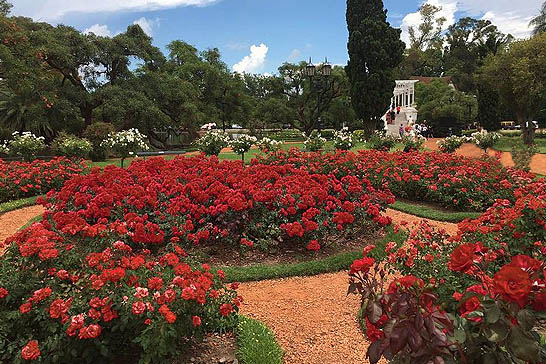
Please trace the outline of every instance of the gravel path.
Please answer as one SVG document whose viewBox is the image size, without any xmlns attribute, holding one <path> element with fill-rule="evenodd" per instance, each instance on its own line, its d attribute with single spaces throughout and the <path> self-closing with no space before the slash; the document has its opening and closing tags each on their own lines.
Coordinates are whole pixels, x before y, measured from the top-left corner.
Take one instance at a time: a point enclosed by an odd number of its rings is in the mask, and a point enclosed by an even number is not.
<svg viewBox="0 0 546 364">
<path fill-rule="evenodd" d="M 285 364 L 315 364 L 332 363 L 355 364 L 368 363 L 365 357 L 368 344 L 359 327 L 356 317 L 360 304 L 358 295 L 347 296 L 348 282 L 347 271 L 310 277 L 301 277 L 241 284 L 238 292 L 245 298 L 241 309 L 242 313 L 266 323 L 276 335 L 278 341 L 285 352 Z M 389 209 L 387 213 L 396 224 L 404 223 L 413 224 L 425 220 L 408 214 Z M 449 233 L 456 233 L 457 224 L 429 221 L 432 225 L 443 228 Z"/>
<path fill-rule="evenodd" d="M 34 206 L 28 207 L 16 210 L 0 215 L 0 243 L 2 243 L 9 237 L 13 235 L 23 226 L 28 223 L 28 221 L 44 212 L 44 208 L 38 204 Z"/>
<path fill-rule="evenodd" d="M 536 173 L 543 175 L 546 175 L 546 154 L 536 154 L 533 158 L 530 164 L 531 172 Z M 478 158 L 483 155 L 483 151 L 473 144 L 466 143 L 456 151 L 456 154 L 468 157 L 474 158 Z M 513 168 L 514 164 L 511 153 L 507 152 L 501 152 L 501 162 L 504 166 Z M 425 148 L 432 150 L 438 150 L 437 142 L 439 139 L 434 139 L 428 139 L 425 144 Z M 495 156 L 496 151 L 489 149 L 487 153 L 491 156 Z"/>
</svg>

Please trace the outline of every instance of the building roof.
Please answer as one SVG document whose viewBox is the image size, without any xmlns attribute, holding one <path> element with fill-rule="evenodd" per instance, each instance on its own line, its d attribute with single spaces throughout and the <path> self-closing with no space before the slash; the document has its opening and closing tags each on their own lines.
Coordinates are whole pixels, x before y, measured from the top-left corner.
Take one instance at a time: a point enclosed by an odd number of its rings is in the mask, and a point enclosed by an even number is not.
<svg viewBox="0 0 546 364">
<path fill-rule="evenodd" d="M 434 80 L 439 80 L 443 82 L 447 85 L 449 85 L 453 84 L 452 78 L 451 76 L 441 77 L 431 77 L 415 76 L 411 76 L 410 79 L 412 80 L 416 80 L 420 82 L 428 85 L 429 84 Z"/>
</svg>

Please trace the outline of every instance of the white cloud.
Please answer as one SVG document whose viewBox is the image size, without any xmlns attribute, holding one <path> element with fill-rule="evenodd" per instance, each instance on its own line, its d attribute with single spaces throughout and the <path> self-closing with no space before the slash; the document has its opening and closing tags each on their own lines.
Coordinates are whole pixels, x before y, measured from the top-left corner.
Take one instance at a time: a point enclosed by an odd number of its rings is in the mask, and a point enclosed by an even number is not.
<svg viewBox="0 0 546 364">
<path fill-rule="evenodd" d="M 288 61 L 295 62 L 293 61 L 297 61 L 301 59 L 302 53 L 299 49 L 293 49 L 288 57 Z"/>
<path fill-rule="evenodd" d="M 84 30 L 84 34 L 94 33 L 95 35 L 100 36 L 106 37 L 110 37 L 112 36 L 112 32 L 110 30 L 107 25 L 106 25 L 95 24 L 90 27 Z"/>
<path fill-rule="evenodd" d="M 153 36 L 153 30 L 155 27 L 159 27 L 160 22 L 159 19 L 151 20 L 144 17 L 142 17 L 136 20 L 135 20 L 133 24 L 138 25 L 142 28 L 142 29 L 149 37 Z"/>
<path fill-rule="evenodd" d="M 22 15 L 31 17 L 37 20 L 48 21 L 56 21 L 60 19 L 68 13 L 95 13 L 125 11 L 147 11 L 164 9 L 185 6 L 207 6 L 221 0 L 69 0 L 16 0 L 14 6 L 12 13 L 16 15 Z"/>
<path fill-rule="evenodd" d="M 250 55 L 246 56 L 238 63 L 233 66 L 233 71 L 241 73 L 255 73 L 259 71 L 263 68 L 269 48 L 263 43 L 258 46 L 254 45 L 250 46 Z"/>
<path fill-rule="evenodd" d="M 443 7 L 442 16 L 447 17 L 446 27 L 455 22 L 455 14 L 460 13 L 456 16 L 470 16 L 476 18 L 489 20 L 498 27 L 500 31 L 514 35 L 515 37 L 522 38 L 529 36 L 532 29 L 528 25 L 529 21 L 538 14 L 543 0 L 526 0 L 522 1 L 506 0 L 482 0 L 478 1 L 474 0 L 427 0 L 428 3 Z M 409 26 L 419 24 L 420 18 L 418 12 L 408 14 L 404 17 L 401 27 L 403 31 L 402 38 L 406 43 L 410 39 L 407 30 Z"/>
</svg>

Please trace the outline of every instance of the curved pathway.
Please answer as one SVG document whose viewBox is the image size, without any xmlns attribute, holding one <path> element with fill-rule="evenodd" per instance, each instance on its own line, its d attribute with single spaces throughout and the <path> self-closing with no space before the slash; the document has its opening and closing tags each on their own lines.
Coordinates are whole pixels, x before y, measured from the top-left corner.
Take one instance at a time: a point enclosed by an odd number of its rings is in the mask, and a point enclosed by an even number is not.
<svg viewBox="0 0 546 364">
<path fill-rule="evenodd" d="M 359 297 L 355 295 L 347 296 L 348 282 L 347 271 L 310 277 L 301 277 L 241 284 L 238 292 L 245 298 L 240 311 L 246 315 L 262 321 L 274 332 L 279 343 L 285 352 L 284 364 L 314 364 L 333 363 L 356 364 L 366 363 L 366 352 L 368 345 L 359 327 L 356 316 L 360 306 Z M 390 209 L 386 211 L 396 224 L 404 223 L 413 224 L 426 220 Z M 444 229 L 452 235 L 457 231 L 457 224 L 445 223 L 428 220 L 433 225 Z"/>
<path fill-rule="evenodd" d="M 531 172 L 543 175 L 546 175 L 546 154 L 536 154 L 533 158 L 530 164 Z M 474 158 L 478 158 L 483 155 L 483 151 L 475 145 L 470 143 L 465 143 L 455 153 L 459 155 Z M 501 163 L 506 167 L 513 167 L 514 163 L 510 152 L 498 152 L 501 153 Z M 431 139 L 428 139 L 425 144 L 425 148 L 431 150 L 438 150 L 437 141 L 442 139 L 435 138 Z M 496 155 L 497 151 L 490 149 L 489 148 L 488 153 L 491 157 Z"/>
<path fill-rule="evenodd" d="M 16 210 L 0 215 L 0 243 L 2 243 L 9 237 L 13 235 L 30 220 L 35 217 L 40 215 L 46 210 L 40 205 L 36 205 Z"/>
</svg>

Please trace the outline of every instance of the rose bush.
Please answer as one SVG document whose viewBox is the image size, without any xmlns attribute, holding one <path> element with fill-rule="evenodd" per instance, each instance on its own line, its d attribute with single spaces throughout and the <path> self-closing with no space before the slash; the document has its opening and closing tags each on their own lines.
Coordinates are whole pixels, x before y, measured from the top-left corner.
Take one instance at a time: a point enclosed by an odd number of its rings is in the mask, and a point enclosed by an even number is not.
<svg viewBox="0 0 546 364">
<path fill-rule="evenodd" d="M 403 295 L 381 295 L 381 285 L 371 285 L 374 272 L 360 268 L 356 261 L 351 272 L 351 292 L 361 294 L 364 306 L 364 316 L 372 325 L 369 336 L 374 342 L 367 353 L 374 364 L 381 356 L 401 362 L 426 363 L 431 361 L 472 363 L 501 362 L 541 363 L 546 359 L 546 351 L 542 344 L 542 329 L 537 319 L 546 317 L 546 279 L 545 275 L 546 233 L 546 180 L 542 179 L 514 190 L 515 201 L 499 200 L 477 219 L 460 223 L 458 233 L 451 237 L 425 224 L 412 231 L 404 246 L 388 245 L 383 276 L 390 272 L 400 272 L 405 280 L 413 280 L 412 288 Z M 429 340 L 423 336 L 432 326 L 435 339 Z M 423 324 L 427 319 L 438 320 L 434 326 Z M 400 316 L 400 307 L 403 307 L 404 320 Z M 386 315 L 382 320 L 377 320 L 378 315 Z M 372 251 L 365 251 L 365 257 Z"/>
<path fill-rule="evenodd" d="M 60 188 L 64 182 L 74 176 L 81 173 L 86 169 L 86 165 L 81 161 L 61 157 L 46 161 L 36 160 L 32 162 L 5 162 L 0 159 L 0 202 L 10 201 L 26 197 L 34 196 L 46 193 L 50 190 Z"/>
<path fill-rule="evenodd" d="M 299 168 L 305 168 L 314 173 L 318 172 L 326 174 L 333 173 L 339 178 L 349 175 L 369 180 L 376 189 L 388 188 L 396 197 L 439 204 L 460 210 L 484 211 L 498 199 L 515 200 L 514 190 L 530 183 L 535 176 L 529 173 L 503 167 L 497 160 L 486 157 L 478 160 L 445 153 L 429 152 L 398 152 L 390 153 L 373 150 L 361 151 L 357 154 L 349 152 L 342 152 L 322 154 L 318 153 L 303 153 L 294 149 L 286 152 L 280 152 L 273 155 L 257 158 L 255 163 L 282 165 L 292 165 Z"/>
</svg>

